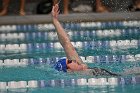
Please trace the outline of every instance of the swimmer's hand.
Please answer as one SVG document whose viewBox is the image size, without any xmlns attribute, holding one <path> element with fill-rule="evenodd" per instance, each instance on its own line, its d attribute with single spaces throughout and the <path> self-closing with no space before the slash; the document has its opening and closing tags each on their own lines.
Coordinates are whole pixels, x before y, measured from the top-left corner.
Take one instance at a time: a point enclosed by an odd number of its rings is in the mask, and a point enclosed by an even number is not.
<svg viewBox="0 0 140 93">
<path fill-rule="evenodd" d="M 55 4 L 52 9 L 52 12 L 51 12 L 53 19 L 58 19 L 58 17 L 59 13 L 60 13 L 58 4 Z"/>
</svg>

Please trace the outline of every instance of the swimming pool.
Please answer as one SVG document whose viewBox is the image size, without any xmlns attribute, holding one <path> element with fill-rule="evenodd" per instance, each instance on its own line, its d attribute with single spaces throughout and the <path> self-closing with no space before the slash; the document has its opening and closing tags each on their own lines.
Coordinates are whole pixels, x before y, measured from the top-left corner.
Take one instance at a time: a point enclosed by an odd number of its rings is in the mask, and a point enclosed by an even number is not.
<svg viewBox="0 0 140 93">
<path fill-rule="evenodd" d="M 0 70 L 0 91 L 3 93 L 17 93 L 21 92 L 22 93 L 53 93 L 55 92 L 60 93 L 64 92 L 71 93 L 97 93 L 101 92 L 105 93 L 109 92 L 114 93 L 132 93 L 130 92 L 138 93 L 140 89 L 140 76 L 135 74 L 131 74 L 126 76 L 118 77 L 96 77 L 84 76 L 76 74 L 69 74 L 55 71 L 51 66 L 61 58 L 65 56 L 64 51 L 58 40 L 58 38 L 54 28 L 53 24 L 49 23 L 43 24 L 32 24 L 14 25 L 16 24 L 10 25 L 1 25 L 0 28 Z M 68 34 L 74 46 L 78 52 L 84 62 L 85 62 L 91 67 L 101 67 L 117 73 L 123 72 L 125 69 L 138 68 L 140 64 L 140 27 L 140 20 L 130 20 L 128 21 L 122 21 L 88 22 L 66 23 L 62 23 Z"/>
</svg>

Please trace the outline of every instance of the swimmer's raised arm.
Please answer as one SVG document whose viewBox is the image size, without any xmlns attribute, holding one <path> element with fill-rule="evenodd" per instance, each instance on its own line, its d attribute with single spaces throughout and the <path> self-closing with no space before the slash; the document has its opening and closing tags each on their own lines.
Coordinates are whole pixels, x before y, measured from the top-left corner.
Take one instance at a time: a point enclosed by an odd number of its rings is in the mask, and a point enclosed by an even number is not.
<svg viewBox="0 0 140 93">
<path fill-rule="evenodd" d="M 59 12 L 59 8 L 58 4 L 56 4 L 53 6 L 52 13 L 53 23 L 57 31 L 58 37 L 61 44 L 65 51 L 66 55 L 69 60 L 74 60 L 79 64 L 83 64 L 82 60 L 81 59 L 75 49 L 71 43 L 71 42 L 67 34 L 64 30 L 64 29 L 60 23 L 58 19 Z"/>
</svg>

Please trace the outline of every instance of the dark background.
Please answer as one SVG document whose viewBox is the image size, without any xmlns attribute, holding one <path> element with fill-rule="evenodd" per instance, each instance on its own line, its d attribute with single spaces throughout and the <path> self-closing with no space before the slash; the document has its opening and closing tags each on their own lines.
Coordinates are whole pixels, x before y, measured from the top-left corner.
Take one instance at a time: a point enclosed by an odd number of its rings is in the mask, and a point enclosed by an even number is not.
<svg viewBox="0 0 140 93">
<path fill-rule="evenodd" d="M 112 9 L 112 12 L 127 12 L 128 10 L 127 11 L 128 6 L 132 4 L 132 0 L 102 0 L 103 4 L 107 6 Z M 26 0 L 26 2 L 25 9 L 27 14 L 36 14 L 36 8 L 39 3 L 40 2 L 45 0 Z M 72 10 L 72 8 L 77 6 L 81 4 L 85 4 L 90 6 L 94 9 L 93 10 L 92 12 L 96 12 L 94 11 L 95 9 L 95 0 L 70 0 L 69 7 L 71 12 Z M 19 10 L 19 5 L 20 7 L 19 3 L 20 5 L 20 0 L 11 0 L 10 3 L 9 7 L 9 11 L 7 11 L 11 14 L 17 14 Z M 63 9 L 62 6 L 63 8 L 63 3 L 62 1 L 64 0 L 62 0 L 60 4 L 61 10 Z M 0 0 L 0 10 L 2 6 L 2 0 Z"/>
</svg>

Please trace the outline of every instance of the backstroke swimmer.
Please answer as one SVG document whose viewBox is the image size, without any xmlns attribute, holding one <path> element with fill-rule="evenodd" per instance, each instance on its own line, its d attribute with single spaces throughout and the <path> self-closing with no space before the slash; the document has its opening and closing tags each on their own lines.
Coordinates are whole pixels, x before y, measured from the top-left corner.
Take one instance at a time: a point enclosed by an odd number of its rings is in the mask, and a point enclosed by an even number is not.
<svg viewBox="0 0 140 93">
<path fill-rule="evenodd" d="M 58 37 L 61 44 L 64 49 L 66 56 L 66 58 L 63 58 L 58 61 L 55 65 L 54 68 L 59 71 L 68 72 L 72 72 L 70 73 L 75 72 L 83 75 L 96 76 L 101 76 L 99 75 L 108 76 L 120 76 L 120 74 L 116 74 L 111 72 L 104 69 L 95 67 L 96 68 L 89 68 L 86 64 L 85 65 L 82 61 L 75 49 L 71 43 L 71 42 L 67 34 L 64 30 L 64 29 L 60 23 L 58 19 L 59 12 L 59 8 L 58 4 L 55 4 L 52 9 L 52 20 L 57 32 Z M 127 74 L 126 72 L 125 74 Z"/>
</svg>

